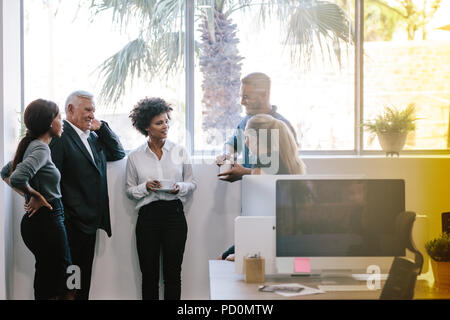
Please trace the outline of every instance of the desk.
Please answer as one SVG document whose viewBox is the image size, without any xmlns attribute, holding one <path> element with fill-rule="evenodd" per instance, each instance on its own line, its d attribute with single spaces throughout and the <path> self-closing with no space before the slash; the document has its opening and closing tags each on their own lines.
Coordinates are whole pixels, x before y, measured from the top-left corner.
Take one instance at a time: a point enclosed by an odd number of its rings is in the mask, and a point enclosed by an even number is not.
<svg viewBox="0 0 450 320">
<path fill-rule="evenodd" d="M 293 299 L 321 300 L 330 299 L 348 299 L 352 300 L 363 299 L 378 299 L 382 290 L 366 291 L 352 291 L 328 292 L 321 294 L 291 297 L 287 298 L 274 293 L 257 291 L 260 284 L 253 284 L 245 283 L 243 275 L 235 273 L 234 268 L 234 262 L 218 260 L 209 260 L 210 296 L 210 300 L 264 300 Z M 416 285 L 415 294 L 415 299 L 450 299 L 450 290 L 439 290 L 430 286 L 430 280 L 418 278 Z M 322 283 L 323 279 L 308 277 L 296 277 L 266 277 L 265 284 L 288 283 L 299 283 L 303 285 L 315 288 Z M 359 284 L 364 284 L 364 282 L 359 282 Z"/>
</svg>

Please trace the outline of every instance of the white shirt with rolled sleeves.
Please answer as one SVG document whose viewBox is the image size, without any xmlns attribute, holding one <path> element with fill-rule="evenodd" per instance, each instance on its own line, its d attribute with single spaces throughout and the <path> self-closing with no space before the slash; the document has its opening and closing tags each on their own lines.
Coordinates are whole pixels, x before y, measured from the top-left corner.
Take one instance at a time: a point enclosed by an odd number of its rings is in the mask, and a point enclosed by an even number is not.
<svg viewBox="0 0 450 320">
<path fill-rule="evenodd" d="M 180 199 L 184 204 L 188 195 L 195 190 L 197 185 L 193 176 L 192 166 L 190 158 L 185 148 L 170 141 L 167 139 L 162 149 L 163 153 L 161 159 L 158 159 L 157 155 L 150 149 L 147 142 L 130 153 L 128 157 L 126 169 L 126 192 L 128 197 L 138 201 L 136 208 L 138 210 L 142 207 L 154 201 L 161 200 L 168 200 L 166 201 Z M 171 180 L 179 186 L 179 194 L 171 194 L 161 191 L 155 192 L 147 190 L 146 184 L 148 180 L 163 180 Z"/>
</svg>

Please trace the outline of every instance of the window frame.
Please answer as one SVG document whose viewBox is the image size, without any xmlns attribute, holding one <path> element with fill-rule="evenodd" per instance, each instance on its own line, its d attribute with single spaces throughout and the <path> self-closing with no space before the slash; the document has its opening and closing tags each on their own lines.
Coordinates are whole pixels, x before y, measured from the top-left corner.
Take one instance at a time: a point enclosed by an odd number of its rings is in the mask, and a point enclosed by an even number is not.
<svg viewBox="0 0 450 320">
<path fill-rule="evenodd" d="M 354 0 L 355 12 L 355 71 L 354 88 L 355 92 L 354 111 L 354 146 L 353 150 L 309 150 L 305 151 L 299 150 L 299 154 L 303 155 L 334 156 L 344 155 L 353 156 L 361 156 L 384 155 L 383 150 L 368 150 L 364 149 L 364 131 L 359 124 L 363 122 L 364 116 L 364 12 L 364 0 Z M 194 39 L 195 1 L 185 1 L 185 28 L 186 32 L 185 53 L 185 65 L 186 93 L 185 97 L 186 109 L 185 119 L 186 139 L 185 144 L 188 151 L 193 155 L 200 156 L 211 152 L 209 151 L 196 149 L 194 137 L 195 127 L 195 64 Z M 23 112 L 25 107 L 24 94 L 24 31 L 24 23 L 23 19 L 24 9 L 23 0 L 21 0 L 21 64 L 22 86 L 22 103 L 21 107 Z M 413 156 L 422 155 L 450 155 L 450 149 L 417 149 L 415 150 L 403 150 L 400 154 Z"/>
</svg>

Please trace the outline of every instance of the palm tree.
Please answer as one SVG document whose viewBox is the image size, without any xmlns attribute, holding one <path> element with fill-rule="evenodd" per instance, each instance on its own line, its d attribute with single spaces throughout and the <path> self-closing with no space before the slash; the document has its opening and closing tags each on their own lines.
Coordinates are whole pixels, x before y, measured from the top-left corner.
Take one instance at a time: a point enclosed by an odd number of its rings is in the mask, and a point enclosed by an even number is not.
<svg viewBox="0 0 450 320">
<path fill-rule="evenodd" d="M 239 101 L 239 93 L 241 73 L 241 57 L 238 50 L 237 25 L 232 22 L 232 14 L 240 9 L 247 13 L 251 7 L 257 7 L 260 11 L 259 15 L 263 23 L 266 18 L 276 17 L 285 24 L 286 31 L 285 44 L 290 44 L 292 61 L 297 63 L 307 65 L 317 44 L 324 53 L 336 56 L 340 62 L 342 46 L 352 42 L 351 23 L 343 10 L 334 3 L 316 0 L 197 0 L 197 19 L 201 34 L 200 42 L 195 44 L 195 50 L 203 77 L 202 85 L 203 93 L 203 129 L 207 131 L 215 129 L 221 130 L 235 127 L 239 121 L 240 106 Z M 103 63 L 99 70 L 105 80 L 101 93 L 102 100 L 107 103 L 117 103 L 124 94 L 127 82 L 135 77 L 145 76 L 151 78 L 163 75 L 167 76 L 183 68 L 185 38 L 183 23 L 185 5 L 183 0 L 91 0 L 91 7 L 94 11 L 94 17 L 104 11 L 113 10 L 113 20 L 125 28 L 129 21 L 138 19 L 140 27 L 137 37 Z"/>
</svg>

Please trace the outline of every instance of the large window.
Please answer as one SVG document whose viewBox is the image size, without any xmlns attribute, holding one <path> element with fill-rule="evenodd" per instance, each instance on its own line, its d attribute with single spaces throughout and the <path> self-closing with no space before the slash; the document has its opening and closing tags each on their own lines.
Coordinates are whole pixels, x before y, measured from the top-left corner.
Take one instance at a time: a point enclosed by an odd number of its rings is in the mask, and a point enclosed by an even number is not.
<svg viewBox="0 0 450 320">
<path fill-rule="evenodd" d="M 393 1 L 366 1 L 365 9 L 364 78 L 364 114 L 366 119 L 372 118 L 386 106 L 403 109 L 410 104 L 414 104 L 416 109 L 416 130 L 409 134 L 404 150 L 434 150 L 450 148 L 449 132 L 450 86 L 450 1 L 423 0 L 419 1 Z M 364 148 L 371 150 L 380 150 L 378 140 L 366 135 L 364 141 Z"/>
<path fill-rule="evenodd" d="M 192 151 L 218 151 L 245 114 L 240 102 L 240 79 L 251 72 L 264 72 L 272 79 L 271 102 L 292 124 L 297 134 L 301 152 L 352 153 L 381 150 L 378 141 L 360 129 L 360 122 L 375 117 L 386 106 L 402 108 L 413 102 L 416 107 L 417 127 L 408 137 L 405 150 L 449 150 L 450 68 L 450 0 L 423 0 L 417 1 L 375 0 L 229 1 L 198 0 L 190 2 L 180 0 L 139 2 L 90 0 L 64 1 L 40 0 L 24 0 L 24 36 L 25 104 L 39 97 L 55 100 L 63 109 L 66 96 L 77 88 L 92 91 L 96 97 L 98 118 L 106 120 L 119 135 L 126 149 L 134 149 L 145 140 L 131 125 L 128 114 L 137 101 L 146 96 L 160 96 L 171 102 L 174 109 L 169 139 L 188 145 Z M 362 43 L 357 31 L 360 25 L 364 26 Z M 354 7 L 357 2 L 365 5 L 360 12 Z M 359 43 L 364 45 L 361 54 L 356 54 Z M 362 74 L 363 86 L 359 88 L 357 80 Z"/>
<path fill-rule="evenodd" d="M 211 30 L 205 26 L 210 8 L 207 1 L 197 6 L 196 15 L 200 16 L 195 39 L 201 44 L 200 61 L 197 71 L 199 82 L 197 88 L 195 143 L 203 148 L 214 146 L 207 140 L 220 122 L 220 129 L 236 127 L 237 116 L 239 112 L 243 111 L 240 105 L 239 86 L 232 85 L 242 77 L 253 72 L 264 72 L 272 78 L 271 103 L 277 106 L 278 112 L 288 119 L 296 130 L 301 150 L 352 150 L 354 146 L 353 124 L 354 120 L 354 48 L 340 39 L 334 44 L 322 34 L 312 32 L 308 35 L 320 37 L 311 41 L 311 51 L 301 50 L 308 45 L 308 37 L 301 38 L 301 30 L 297 25 L 302 23 L 303 15 L 314 13 L 313 4 L 305 1 L 303 6 L 299 6 L 299 2 L 285 1 L 270 6 L 257 2 L 252 6 L 238 9 L 234 6 L 225 4 L 222 10 L 216 14 L 213 31 L 216 39 L 212 39 Z M 351 39 L 351 26 L 354 20 L 354 9 L 344 6 L 342 12 L 350 22 L 343 35 Z M 223 90 L 216 90 L 217 83 L 209 84 L 214 81 L 224 73 L 222 86 Z M 324 15 L 324 23 L 340 23 Z M 222 118 L 223 109 L 231 111 L 229 118 Z M 225 93 L 235 99 L 221 99 Z M 220 51 L 216 49 L 221 42 L 224 50 Z M 240 64 L 240 68 L 232 69 L 232 64 Z M 222 135 L 213 133 L 213 137 Z M 338 1 L 330 1 L 334 5 Z"/>
<path fill-rule="evenodd" d="M 159 73 L 144 74 L 140 77 L 128 71 L 129 75 L 126 79 L 122 73 L 127 66 L 133 66 L 136 56 L 140 54 L 135 48 L 142 30 L 140 21 L 136 18 L 130 18 L 120 26 L 119 15 L 113 9 L 89 8 L 90 1 L 82 1 L 24 0 L 24 33 L 25 61 L 24 65 L 25 75 L 24 85 L 25 89 L 25 104 L 37 98 L 45 98 L 55 101 L 63 110 L 66 97 L 72 92 L 79 89 L 90 91 L 96 95 L 96 117 L 108 121 L 111 127 L 119 136 L 126 149 L 132 149 L 145 142 L 142 135 L 132 127 L 128 116 L 131 109 L 139 100 L 147 96 L 161 96 L 171 103 L 174 110 L 171 123 L 170 138 L 179 143 L 184 143 L 185 139 L 185 80 L 183 67 L 167 75 L 162 69 Z M 101 97 L 102 89 L 107 81 L 119 84 L 124 78 L 123 93 L 115 103 Z M 109 63 L 106 68 L 113 64 L 121 64 L 121 70 L 115 70 L 117 80 L 108 79 L 106 73 L 100 72 L 105 62 Z M 183 32 L 184 24 L 183 19 L 181 15 L 173 21 L 173 30 Z M 110 86 L 113 96 L 121 88 Z M 180 30 L 174 30 L 178 26 Z"/>
</svg>

